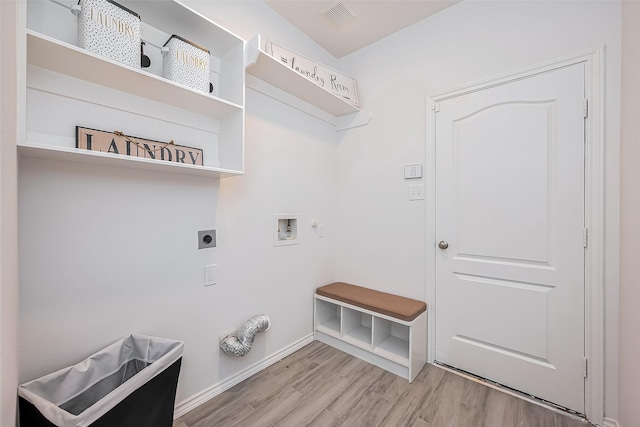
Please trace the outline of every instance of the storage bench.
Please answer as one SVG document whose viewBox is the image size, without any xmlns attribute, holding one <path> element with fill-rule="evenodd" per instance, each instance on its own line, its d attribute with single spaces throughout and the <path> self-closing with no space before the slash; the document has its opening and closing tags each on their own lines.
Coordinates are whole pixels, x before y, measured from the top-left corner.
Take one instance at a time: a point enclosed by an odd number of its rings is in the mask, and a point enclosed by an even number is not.
<svg viewBox="0 0 640 427">
<path fill-rule="evenodd" d="M 426 363 L 427 321 L 426 305 L 424 302 L 342 282 L 338 282 L 317 288 L 314 298 L 314 338 L 384 369 L 403 377 L 412 382 Z"/>
</svg>

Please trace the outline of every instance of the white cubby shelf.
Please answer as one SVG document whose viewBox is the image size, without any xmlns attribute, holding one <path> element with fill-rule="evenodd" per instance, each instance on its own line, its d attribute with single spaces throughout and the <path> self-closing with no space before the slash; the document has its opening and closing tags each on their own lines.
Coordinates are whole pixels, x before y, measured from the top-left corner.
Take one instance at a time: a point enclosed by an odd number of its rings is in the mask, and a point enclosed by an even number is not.
<svg viewBox="0 0 640 427">
<path fill-rule="evenodd" d="M 405 321 L 317 294 L 314 297 L 314 338 L 379 367 L 396 374 L 412 382 L 427 362 L 427 311 L 423 312 L 411 321 Z"/>
<path fill-rule="evenodd" d="M 151 59 L 151 68 L 138 69 L 77 47 L 76 18 L 61 3 L 71 5 L 73 0 L 62 0 L 56 3 L 42 0 L 28 0 L 25 5 L 26 25 L 24 29 L 26 66 L 24 114 L 25 136 L 18 144 L 19 156 L 42 158 L 173 173 L 223 178 L 244 173 L 244 41 L 194 10 L 175 0 L 146 1 L 126 0 L 117 2 L 142 16 L 141 38 L 145 41 L 145 52 Z M 75 125 L 108 131 L 119 130 L 129 135 L 161 141 L 175 140 L 176 144 L 202 149 L 204 165 L 200 166 L 77 149 L 75 143 Z M 173 33 L 205 46 L 211 53 L 210 79 L 214 87 L 213 93 L 204 93 L 163 78 L 160 48 Z"/>
</svg>

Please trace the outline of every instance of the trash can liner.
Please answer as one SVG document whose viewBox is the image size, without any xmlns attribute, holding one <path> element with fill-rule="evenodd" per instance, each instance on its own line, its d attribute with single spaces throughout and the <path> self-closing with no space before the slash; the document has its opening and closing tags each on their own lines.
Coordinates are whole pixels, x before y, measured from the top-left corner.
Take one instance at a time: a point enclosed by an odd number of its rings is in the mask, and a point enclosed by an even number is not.
<svg viewBox="0 0 640 427">
<path fill-rule="evenodd" d="M 72 398 L 66 402 L 59 405 L 59 407 L 74 415 L 78 415 L 103 398 L 109 393 L 123 384 L 151 364 L 137 359 L 128 361 L 117 371 L 94 384 L 90 386 L 80 394 Z"/>
<path fill-rule="evenodd" d="M 47 420 L 57 426 L 83 427 L 91 424 L 132 393 L 182 357 L 184 342 L 162 338 L 143 336 L 134 334 L 124 338 L 96 353 L 81 362 L 19 386 L 18 395 L 33 404 Z"/>
</svg>

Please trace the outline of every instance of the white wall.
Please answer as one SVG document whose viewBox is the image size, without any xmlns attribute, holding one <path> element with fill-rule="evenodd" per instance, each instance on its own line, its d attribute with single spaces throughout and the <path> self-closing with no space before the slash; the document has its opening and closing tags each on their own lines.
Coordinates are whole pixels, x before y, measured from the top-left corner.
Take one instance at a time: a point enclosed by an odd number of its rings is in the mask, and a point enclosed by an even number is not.
<svg viewBox="0 0 640 427">
<path fill-rule="evenodd" d="M 17 124 L 16 107 L 18 72 L 16 35 L 17 27 L 17 16 L 15 2 L 3 1 L 0 5 L 0 50 L 2 54 L 0 58 L 0 426 L 15 426 L 16 412 L 16 389 L 18 382 L 18 270 L 17 247 L 18 242 L 17 229 L 17 158 L 16 154 Z"/>
<path fill-rule="evenodd" d="M 337 62 L 261 2 L 208 2 L 195 0 L 188 3 L 246 40 L 259 32 L 275 41 L 357 77 L 362 106 L 373 108 L 374 118 L 369 126 L 335 134 L 331 126 L 247 88 L 246 147 L 246 175 L 220 181 L 109 168 L 89 168 L 79 164 L 32 160 L 20 163 L 20 187 L 21 382 L 75 362 L 129 332 L 145 333 L 185 340 L 186 346 L 177 402 L 201 392 L 312 332 L 312 289 L 335 279 L 349 281 L 415 298 L 426 299 L 425 202 L 408 202 L 403 165 L 425 162 L 426 114 L 425 96 L 444 89 L 493 76 L 604 44 L 607 58 L 607 248 L 606 283 L 607 333 L 606 413 L 614 419 L 617 412 L 616 354 L 618 217 L 620 6 L 619 2 L 484 2 L 466 1 Z M 235 328 L 250 315 L 264 312 L 273 318 L 273 329 L 257 339 L 254 349 L 244 360 L 219 356 L 217 336 Z M 271 247 L 274 212 L 300 213 L 302 238 L 300 246 Z M 194 250 L 196 230 L 211 227 L 218 229 L 218 248 L 205 251 Z M 222 278 L 219 286 L 203 288 L 203 265 L 218 262 Z M 326 224 L 326 238 L 318 239 L 307 225 L 313 218 Z"/>
<path fill-rule="evenodd" d="M 35 159 L 21 159 L 19 171 L 20 254 L 20 382 L 26 381 L 79 361 L 95 351 L 132 332 L 185 340 L 185 351 L 178 389 L 177 404 L 202 392 L 312 333 L 312 297 L 315 287 L 333 281 L 335 154 L 335 129 L 321 121 L 248 89 L 246 96 L 246 175 L 220 180 Z M 272 317 L 272 329 L 256 338 L 251 354 L 240 360 L 219 354 L 217 338 L 238 328 L 246 319 L 261 312 Z M 264 4 L 255 2 L 249 11 L 243 1 L 234 9 L 230 3 L 218 10 L 215 3 L 194 2 L 215 20 L 224 21 L 223 9 L 259 23 L 264 28 L 271 24 L 278 33 L 290 35 L 311 52 L 318 46 L 301 37 L 299 31 L 287 26 Z M 301 244 L 285 247 L 273 247 L 274 213 L 299 213 Z M 197 251 L 197 230 L 217 228 L 217 248 Z M 217 286 L 203 287 L 204 264 L 218 263 L 220 280 Z M 327 225 L 327 237 L 317 238 L 309 224 L 313 218 Z M 248 24 L 237 17 L 230 21 Z"/>
<path fill-rule="evenodd" d="M 620 2 L 465 1 L 342 59 L 342 70 L 357 77 L 362 106 L 373 108 L 374 119 L 368 126 L 347 132 L 341 138 L 338 151 L 338 240 L 336 246 L 336 276 L 340 279 L 420 299 L 425 299 L 425 251 L 425 202 L 408 201 L 408 185 L 416 182 L 403 180 L 403 165 L 415 163 L 429 164 L 425 151 L 426 131 L 426 96 L 453 87 L 485 79 L 602 45 L 606 53 L 606 216 L 606 349 L 606 414 L 612 417 L 616 415 L 618 271 L 618 176 L 620 73 Z M 429 186 L 428 177 L 421 181 Z"/>
<path fill-rule="evenodd" d="M 640 38 L 640 3 L 624 1 L 622 11 L 622 89 L 621 146 L 621 251 L 620 314 L 620 373 L 619 398 L 619 422 L 625 427 L 636 425 L 640 416 L 638 405 L 640 398 L 640 364 L 640 342 L 637 338 L 637 330 L 640 323 L 640 312 L 638 311 L 640 266 L 637 259 L 640 255 L 640 242 L 637 238 L 640 234 L 640 192 L 637 187 L 640 180 L 640 146 L 638 140 L 640 133 L 640 123 L 637 118 L 640 113 L 640 77 L 640 46 L 637 42 Z"/>
</svg>

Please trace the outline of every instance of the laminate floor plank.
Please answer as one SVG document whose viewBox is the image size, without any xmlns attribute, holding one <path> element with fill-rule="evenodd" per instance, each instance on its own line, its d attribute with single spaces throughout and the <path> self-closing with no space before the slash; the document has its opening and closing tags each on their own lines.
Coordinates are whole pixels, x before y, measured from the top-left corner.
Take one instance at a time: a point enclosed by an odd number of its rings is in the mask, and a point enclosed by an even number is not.
<svg viewBox="0 0 640 427">
<path fill-rule="evenodd" d="M 231 391 L 226 391 L 212 399 L 185 414 L 181 418 L 188 427 L 195 427 L 203 421 L 212 419 L 220 411 L 225 410 L 225 408 L 246 405 L 246 403 L 242 402 L 239 395 Z"/>
<path fill-rule="evenodd" d="M 460 402 L 464 389 L 465 384 L 468 380 L 455 374 L 449 373 L 440 384 L 442 385 L 441 391 L 430 394 L 433 399 L 430 404 L 435 408 L 435 412 L 427 412 L 432 415 L 428 418 L 422 416 L 419 417 L 435 426 L 454 426 L 463 421 L 458 419 L 462 406 Z M 460 427 L 469 427 L 462 424 Z"/>
<path fill-rule="evenodd" d="M 307 358 L 311 354 L 319 350 L 323 349 L 328 346 L 323 343 L 319 341 L 313 341 L 293 353 L 285 358 L 290 363 L 294 363 L 300 360 Z"/>
<path fill-rule="evenodd" d="M 241 398 L 252 407 L 256 409 L 261 407 L 284 389 L 287 388 L 290 383 L 287 379 L 274 375 L 269 375 L 265 380 L 247 389 L 245 394 Z"/>
<path fill-rule="evenodd" d="M 314 349 L 304 358 L 316 363 L 321 364 L 326 362 L 328 358 L 337 354 L 342 353 L 341 351 L 336 349 L 333 347 L 326 345 L 324 345 Z"/>
<path fill-rule="evenodd" d="M 435 365 L 426 365 L 411 384 L 404 379 L 317 341 L 310 344 L 210 400 L 174 421 L 173 427 L 425 427 L 584 427 L 592 425 L 582 419 L 554 411 L 469 379 Z"/>
<path fill-rule="evenodd" d="M 353 357 L 340 351 L 336 351 L 335 353 L 331 353 L 326 361 L 291 384 L 294 388 L 302 393 L 306 393 L 311 392 L 321 386 L 322 382 L 326 381 L 329 376 L 335 375 L 338 370 Z"/>
<path fill-rule="evenodd" d="M 329 404 L 340 396 L 350 385 L 350 381 L 343 377 L 339 376 L 330 376 L 325 383 L 320 386 L 319 388 L 305 394 L 293 411 L 292 411 L 278 423 L 278 427 L 297 427 L 309 424 L 317 418 L 322 412 L 326 411 Z"/>
<path fill-rule="evenodd" d="M 197 418 L 193 419 L 188 416 L 183 417 L 184 422 L 189 427 L 207 427 L 215 425 L 217 427 L 224 427 L 233 426 L 243 418 L 252 413 L 254 409 L 238 396 L 239 397 L 229 400 L 227 404 L 220 407 L 215 411 L 208 413 L 201 412 Z"/>
<path fill-rule="evenodd" d="M 341 420 L 335 416 L 325 409 L 314 418 L 311 422 L 307 424 L 307 427 L 336 427 Z"/>
<path fill-rule="evenodd" d="M 318 366 L 318 364 L 312 360 L 311 355 L 323 347 L 318 346 L 319 342 L 315 341 L 269 367 L 269 372 L 275 375 L 289 374 L 292 369 L 296 372 L 303 371 Z"/>
<path fill-rule="evenodd" d="M 306 375 L 311 371 L 320 365 L 305 358 L 293 363 L 285 359 L 273 365 L 269 368 L 269 372 L 282 379 L 287 379 L 293 382 L 298 380 L 302 377 Z"/>
<path fill-rule="evenodd" d="M 411 427 L 434 427 L 430 425 L 430 424 L 423 420 L 418 418 Z"/>
<path fill-rule="evenodd" d="M 406 386 L 399 397 L 395 400 L 393 405 L 384 417 L 380 421 L 377 426 L 381 427 L 397 425 L 397 426 L 412 425 L 420 418 L 424 421 L 428 421 L 421 417 L 421 412 L 429 408 L 431 396 L 437 389 L 447 372 L 441 369 L 431 366 L 427 366 L 410 385 L 405 379 Z"/>
<path fill-rule="evenodd" d="M 474 381 L 466 381 L 463 383 L 463 389 L 461 397 L 457 407 L 450 421 L 449 425 L 453 426 L 468 427 L 476 427 L 480 420 L 484 419 L 484 413 L 486 409 L 489 389 L 485 386 Z"/>
<path fill-rule="evenodd" d="M 355 403 L 359 401 L 362 395 L 366 393 L 371 386 L 379 378 L 383 376 L 384 372 L 383 370 L 372 365 L 370 365 L 371 368 L 363 371 L 361 375 L 356 378 L 344 391 L 331 402 L 327 408 L 329 411 L 338 417 L 341 418 L 353 407 Z"/>
<path fill-rule="evenodd" d="M 318 375 L 321 375 L 327 371 L 321 369 L 323 366 L 313 363 L 311 364 L 302 364 L 296 367 L 296 366 L 291 367 L 288 371 L 279 374 L 278 376 L 289 381 L 292 384 L 299 384 L 304 383 L 306 378 L 312 378 Z"/>
<path fill-rule="evenodd" d="M 304 395 L 292 387 L 288 387 L 277 394 L 270 399 L 267 404 L 263 404 L 260 408 L 248 413 L 235 423 L 234 426 L 259 427 L 273 427 L 295 408 Z M 210 426 L 217 426 L 217 424 L 210 424 Z"/>
<path fill-rule="evenodd" d="M 453 398 L 445 394 L 450 390 L 449 383 L 452 379 L 452 374 L 450 372 L 443 370 L 431 365 L 426 367 L 421 373 L 426 373 L 422 382 L 426 385 L 426 391 L 424 394 L 424 400 L 417 408 L 417 417 L 431 424 L 433 423 L 441 401 L 448 401 Z M 399 400 L 403 400 L 402 395 Z"/>
<path fill-rule="evenodd" d="M 577 417 L 559 413 L 555 411 L 555 415 L 556 427 L 583 427 L 591 425 L 583 419 Z"/>
<path fill-rule="evenodd" d="M 353 357 L 348 360 L 347 363 L 343 364 L 337 372 L 341 376 L 354 381 L 360 377 L 363 373 L 369 370 L 373 367 L 374 368 L 380 369 L 363 360 Z"/>
<path fill-rule="evenodd" d="M 340 427 L 352 427 L 357 425 L 366 426 L 376 426 L 388 411 L 393 404 L 379 395 L 374 393 L 364 393 L 347 409 L 338 425 Z"/>
<path fill-rule="evenodd" d="M 553 412 L 533 403 L 524 401 L 522 409 L 521 422 L 521 427 L 556 427 L 555 416 Z"/>
<path fill-rule="evenodd" d="M 227 391 L 241 396 L 251 391 L 253 387 L 263 382 L 273 375 L 269 369 L 265 369 L 237 384 Z"/>
<path fill-rule="evenodd" d="M 506 427 L 519 425 L 520 420 L 520 416 L 522 401 L 515 397 L 489 387 L 487 393 L 486 405 L 483 416 L 479 425 L 488 427 L 495 426 L 504 426 Z"/>
<path fill-rule="evenodd" d="M 376 383 L 373 392 L 378 394 L 393 403 L 396 402 L 404 390 L 409 385 L 408 381 L 394 374 L 385 370 L 383 375 Z"/>
</svg>

